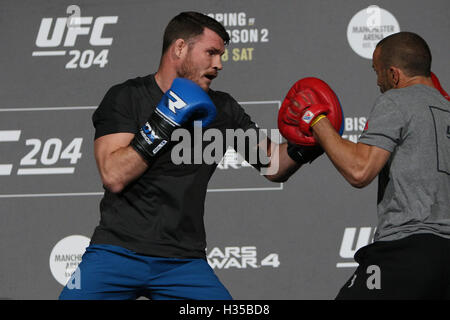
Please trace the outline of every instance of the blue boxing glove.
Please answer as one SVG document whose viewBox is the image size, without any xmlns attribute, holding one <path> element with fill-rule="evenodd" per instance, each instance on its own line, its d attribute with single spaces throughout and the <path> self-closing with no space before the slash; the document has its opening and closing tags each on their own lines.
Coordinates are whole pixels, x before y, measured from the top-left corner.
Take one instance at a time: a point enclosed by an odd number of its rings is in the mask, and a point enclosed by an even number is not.
<svg viewBox="0 0 450 320">
<path fill-rule="evenodd" d="M 142 126 L 130 144 L 148 163 L 151 163 L 160 152 L 168 145 L 173 131 L 182 126 L 189 121 L 202 121 L 202 126 L 207 126 L 213 121 L 217 113 L 215 106 L 208 95 L 202 88 L 192 81 L 184 78 L 176 78 L 173 82 L 171 88 L 166 92 L 148 121 Z"/>
<path fill-rule="evenodd" d="M 216 115 L 216 108 L 208 95 L 202 88 L 192 81 L 184 78 L 175 78 L 171 87 L 165 94 L 154 111 L 162 118 L 176 127 L 179 127 L 187 121 L 195 118 L 196 121 L 202 121 L 202 126 L 207 126 L 213 121 Z"/>
</svg>

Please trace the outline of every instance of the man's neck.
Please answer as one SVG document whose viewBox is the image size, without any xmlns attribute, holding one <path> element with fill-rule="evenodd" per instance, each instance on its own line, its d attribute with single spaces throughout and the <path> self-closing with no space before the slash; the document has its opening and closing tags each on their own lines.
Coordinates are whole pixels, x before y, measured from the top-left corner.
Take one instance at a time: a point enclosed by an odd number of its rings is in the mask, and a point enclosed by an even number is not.
<svg viewBox="0 0 450 320">
<path fill-rule="evenodd" d="M 399 83 L 397 86 L 397 88 L 403 88 L 415 85 L 420 84 L 432 87 L 434 88 L 433 81 L 432 83 L 431 77 L 417 76 L 412 76 L 414 77 L 409 77 L 405 78 L 401 81 Z"/>
<path fill-rule="evenodd" d="M 166 92 L 171 86 L 173 81 L 176 77 L 176 74 L 170 74 L 162 72 L 162 71 L 160 68 L 155 75 L 155 80 L 157 84 L 160 88 L 162 92 Z"/>
</svg>

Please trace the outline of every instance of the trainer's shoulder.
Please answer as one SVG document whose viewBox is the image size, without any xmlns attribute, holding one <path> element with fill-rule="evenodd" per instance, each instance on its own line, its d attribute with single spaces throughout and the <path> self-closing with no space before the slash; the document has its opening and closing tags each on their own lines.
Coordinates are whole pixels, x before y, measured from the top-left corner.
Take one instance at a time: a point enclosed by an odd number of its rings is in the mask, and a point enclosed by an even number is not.
<svg viewBox="0 0 450 320">
<path fill-rule="evenodd" d="M 405 108 L 410 109 L 415 106 L 419 109 L 425 105 L 438 107 L 446 109 L 450 111 L 450 103 L 436 88 L 421 84 L 419 84 L 396 90 L 390 90 L 395 92 L 391 93 L 398 99 Z"/>
<path fill-rule="evenodd" d="M 380 97 L 380 99 L 385 100 L 391 100 L 394 102 L 396 102 L 414 93 L 415 93 L 416 90 L 411 87 L 404 87 L 406 88 L 392 89 L 391 89 L 383 93 Z"/>
<path fill-rule="evenodd" d="M 376 105 L 381 105 L 385 107 L 389 107 L 393 106 L 403 110 L 404 108 L 409 109 L 410 105 L 415 104 L 420 101 L 424 100 L 426 97 L 426 92 L 415 86 L 410 86 L 402 88 L 392 89 L 385 92 L 378 97 L 376 101 Z"/>
<path fill-rule="evenodd" d="M 417 85 L 412 85 L 404 88 L 392 89 L 386 92 L 382 96 L 388 99 L 397 100 L 415 100 L 418 98 L 422 98 L 429 99 L 436 98 L 440 100 L 445 100 L 445 98 L 440 94 L 438 90 L 432 87 L 421 84 L 415 84 Z"/>
<path fill-rule="evenodd" d="M 399 104 L 399 100 L 394 89 L 392 89 L 379 95 L 375 100 L 373 108 L 376 109 L 384 109 L 394 107 L 398 105 Z"/>
</svg>

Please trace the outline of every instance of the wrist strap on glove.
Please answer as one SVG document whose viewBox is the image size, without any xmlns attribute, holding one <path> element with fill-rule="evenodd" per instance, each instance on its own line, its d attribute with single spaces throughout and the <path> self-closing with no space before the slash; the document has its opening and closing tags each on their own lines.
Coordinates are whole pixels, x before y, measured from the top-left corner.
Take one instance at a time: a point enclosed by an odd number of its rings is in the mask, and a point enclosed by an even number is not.
<svg viewBox="0 0 450 320">
<path fill-rule="evenodd" d="M 288 142 L 287 152 L 290 157 L 299 164 L 305 164 L 309 162 L 310 163 L 324 153 L 324 150 L 319 146 L 321 145 L 311 146 L 303 146 L 292 144 L 293 143 Z"/>
<path fill-rule="evenodd" d="M 311 122 L 310 127 L 312 127 L 317 124 L 320 120 L 326 117 L 326 116 L 322 114 L 318 116 L 312 121 L 312 124 Z"/>
<path fill-rule="evenodd" d="M 154 112 L 151 117 L 139 130 L 129 145 L 143 157 L 145 161 L 149 164 L 152 162 L 165 146 L 169 144 L 171 135 L 175 127 L 166 121 L 162 121 L 161 117 L 158 113 Z"/>
</svg>

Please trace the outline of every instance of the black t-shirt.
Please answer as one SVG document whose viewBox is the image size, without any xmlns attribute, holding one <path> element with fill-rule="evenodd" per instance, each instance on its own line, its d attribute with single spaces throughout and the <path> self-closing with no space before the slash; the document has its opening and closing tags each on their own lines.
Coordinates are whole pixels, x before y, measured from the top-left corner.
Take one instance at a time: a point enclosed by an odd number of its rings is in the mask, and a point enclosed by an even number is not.
<svg viewBox="0 0 450 320">
<path fill-rule="evenodd" d="M 100 223 L 96 228 L 91 240 L 91 244 L 106 244 L 117 245 L 145 255 L 165 257 L 186 258 L 205 258 L 206 239 L 203 219 L 204 213 L 204 202 L 209 181 L 218 164 L 185 164 L 175 165 L 171 160 L 171 152 L 167 151 L 157 157 L 145 173 L 126 187 L 121 193 L 113 193 L 106 189 L 100 204 L 101 218 Z M 95 138 L 109 134 L 122 132 L 137 133 L 139 129 L 148 119 L 163 95 L 152 74 L 145 77 L 139 77 L 114 86 L 108 91 L 92 117 L 95 128 Z M 243 129 L 256 128 L 255 124 L 236 101 L 227 93 L 209 90 L 209 95 L 217 108 L 217 116 L 209 126 L 202 129 L 218 128 L 225 138 L 225 129 Z M 203 142 L 203 148 L 209 143 Z"/>
</svg>

